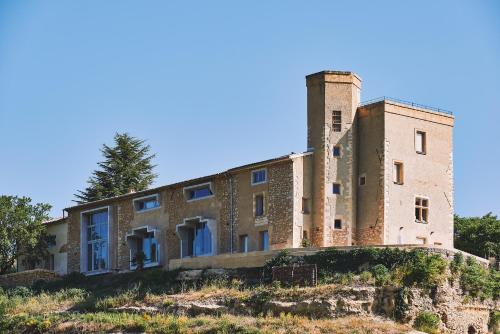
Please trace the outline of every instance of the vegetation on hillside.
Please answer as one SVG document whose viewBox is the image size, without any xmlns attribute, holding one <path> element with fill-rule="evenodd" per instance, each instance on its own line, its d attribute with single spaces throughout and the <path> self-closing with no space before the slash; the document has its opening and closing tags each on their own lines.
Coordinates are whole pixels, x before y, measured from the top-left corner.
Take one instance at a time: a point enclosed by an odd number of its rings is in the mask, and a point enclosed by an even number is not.
<svg viewBox="0 0 500 334">
<path fill-rule="evenodd" d="M 50 239 L 46 234 L 44 225 L 41 223 L 47 220 L 51 206 L 47 204 L 31 204 L 31 198 L 1 195 L 0 198 L 0 274 L 4 274 L 12 271 L 16 260 L 22 258 L 23 264 L 28 268 L 33 267 L 41 261 L 47 254 L 47 244 Z"/>
<path fill-rule="evenodd" d="M 456 214 L 454 221 L 454 247 L 464 251 L 484 258 L 493 257 L 500 259 L 500 219 L 491 213 L 489 213 L 481 217 L 461 217 Z"/>
<path fill-rule="evenodd" d="M 267 273 L 272 266 L 296 263 L 315 263 L 321 272 L 319 286 L 301 288 L 283 286 L 275 282 L 252 285 L 226 276 L 209 276 L 197 281 L 177 282 L 178 271 L 147 270 L 117 275 L 89 276 L 73 273 L 56 282 L 38 282 L 31 288 L 15 288 L 0 292 L 0 331 L 19 333 L 56 332 L 79 332 L 86 331 L 109 332 L 123 331 L 161 333 L 281 333 L 324 332 L 326 328 L 332 332 L 345 333 L 350 328 L 356 328 L 357 333 L 394 333 L 406 330 L 406 326 L 368 320 L 362 324 L 358 318 L 310 320 L 302 317 L 280 314 L 268 314 L 264 305 L 272 300 L 293 301 L 327 295 L 336 289 L 346 286 L 386 285 L 399 288 L 396 292 L 393 319 L 406 321 L 408 308 L 407 301 L 407 287 L 414 286 L 432 291 L 436 284 L 444 283 L 449 280 L 461 285 L 468 299 L 499 297 L 498 272 L 486 270 L 474 261 L 458 255 L 450 263 L 438 255 L 418 250 L 409 251 L 367 248 L 348 253 L 335 250 L 327 250 L 308 257 L 298 258 L 285 251 L 269 261 L 264 269 Z M 219 299 L 230 305 L 244 303 L 253 317 L 228 315 L 192 317 L 175 316 L 169 311 L 174 302 L 180 299 L 191 302 Z M 416 325 L 430 333 L 436 329 L 435 315 L 423 312 Z M 120 307 L 138 307 L 142 310 L 151 307 L 158 309 L 162 315 L 145 312 L 116 312 Z"/>
<path fill-rule="evenodd" d="M 150 187 L 157 175 L 153 171 L 155 166 L 151 163 L 156 154 L 149 154 L 150 150 L 150 145 L 145 145 L 145 141 L 131 136 L 126 133 L 122 134 L 117 133 L 114 138 L 114 142 L 115 146 L 111 147 L 104 144 L 101 151 L 105 160 L 98 163 L 99 169 L 94 171 L 88 181 L 88 185 L 86 189 L 75 194 L 78 203 L 89 202 L 121 195 L 134 191 L 140 191 L 148 189 Z"/>
</svg>

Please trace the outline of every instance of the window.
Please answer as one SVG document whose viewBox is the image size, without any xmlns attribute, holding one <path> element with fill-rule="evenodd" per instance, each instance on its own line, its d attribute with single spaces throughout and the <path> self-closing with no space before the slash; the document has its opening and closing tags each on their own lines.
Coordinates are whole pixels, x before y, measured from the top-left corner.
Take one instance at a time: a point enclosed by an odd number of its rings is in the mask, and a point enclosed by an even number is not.
<svg viewBox="0 0 500 334">
<path fill-rule="evenodd" d="M 428 199 L 420 197 L 416 197 L 415 202 L 415 221 L 418 223 L 428 223 L 428 217 L 429 203 Z"/>
<path fill-rule="evenodd" d="M 262 251 L 266 251 L 269 250 L 269 236 L 268 231 L 264 231 L 260 232 L 260 248 Z"/>
<path fill-rule="evenodd" d="M 333 111 L 332 116 L 332 128 L 334 132 L 341 132 L 341 111 Z"/>
<path fill-rule="evenodd" d="M 160 207 L 160 204 L 158 199 L 158 195 L 154 195 L 150 196 L 139 198 L 133 200 L 134 207 L 137 212 L 146 211 L 154 209 Z"/>
<path fill-rule="evenodd" d="M 213 196 L 213 192 L 211 187 L 211 183 L 206 183 L 200 185 L 192 186 L 184 188 L 184 194 L 187 200 L 189 201 L 193 201 Z"/>
<path fill-rule="evenodd" d="M 426 154 L 426 133 L 422 131 L 416 131 L 415 136 L 415 148 L 417 153 L 422 154 Z"/>
<path fill-rule="evenodd" d="M 304 197 L 302 199 L 302 213 L 305 214 L 309 214 L 310 212 L 309 203 L 309 199 Z"/>
<path fill-rule="evenodd" d="M 335 219 L 334 222 L 334 229 L 342 229 L 342 223 L 341 219 Z"/>
<path fill-rule="evenodd" d="M 55 247 L 57 243 L 56 239 L 56 235 L 48 235 L 47 238 L 47 245 L 49 248 L 54 247 Z"/>
<path fill-rule="evenodd" d="M 49 254 L 46 259 L 45 264 L 45 269 L 49 270 L 54 271 L 55 267 L 55 255 L 53 254 Z"/>
<path fill-rule="evenodd" d="M 404 181 L 403 168 L 403 163 L 401 162 L 394 162 L 393 169 L 393 180 L 395 184 L 397 184 L 402 185 Z"/>
<path fill-rule="evenodd" d="M 427 238 L 423 237 L 416 237 L 416 244 L 427 244 Z"/>
<path fill-rule="evenodd" d="M 333 156 L 336 157 L 340 157 L 341 153 L 341 149 L 340 146 L 335 146 L 333 149 Z"/>
<path fill-rule="evenodd" d="M 364 174 L 360 176 L 359 179 L 359 184 L 360 186 L 364 186 L 366 183 L 366 174 L 365 176 Z"/>
<path fill-rule="evenodd" d="M 251 176 L 251 184 L 254 185 L 261 184 L 267 182 L 267 173 L 266 169 L 262 169 L 258 170 L 252 171 Z"/>
<path fill-rule="evenodd" d="M 332 190 L 333 194 L 337 194 L 340 195 L 341 191 L 341 185 L 338 183 L 333 183 Z"/>
<path fill-rule="evenodd" d="M 212 244 L 211 239 L 212 238 L 211 233 L 206 222 L 199 222 L 195 228 L 194 234 L 193 247 L 193 256 L 207 255 L 212 253 L 212 247 L 211 249 Z"/>
<path fill-rule="evenodd" d="M 132 231 L 132 233 L 127 233 L 127 242 L 130 249 L 130 253 L 131 269 L 136 269 L 138 265 L 139 260 L 137 254 L 142 251 L 142 257 L 143 255 L 142 264 L 144 267 L 148 267 L 155 266 L 159 264 L 159 245 L 156 236 L 157 231 L 149 226 L 145 227 L 137 228 Z"/>
<path fill-rule="evenodd" d="M 241 253 L 245 253 L 248 252 L 248 235 L 241 235 L 239 238 L 239 245 L 240 251 Z"/>
<path fill-rule="evenodd" d="M 181 241 L 180 245 L 181 251 L 181 258 L 188 257 L 215 255 L 217 251 L 217 240 L 215 236 L 217 235 L 217 225 L 215 220 L 201 217 L 185 218 L 183 223 L 176 226 L 176 232 Z"/>
<path fill-rule="evenodd" d="M 254 206 L 255 214 L 255 218 L 264 216 L 264 195 L 262 194 L 256 194 L 254 198 L 254 202 L 255 208 Z"/>
<path fill-rule="evenodd" d="M 84 225 L 86 232 L 86 271 L 90 272 L 106 270 L 108 267 L 108 211 L 106 208 L 105 210 L 84 214 Z"/>
</svg>

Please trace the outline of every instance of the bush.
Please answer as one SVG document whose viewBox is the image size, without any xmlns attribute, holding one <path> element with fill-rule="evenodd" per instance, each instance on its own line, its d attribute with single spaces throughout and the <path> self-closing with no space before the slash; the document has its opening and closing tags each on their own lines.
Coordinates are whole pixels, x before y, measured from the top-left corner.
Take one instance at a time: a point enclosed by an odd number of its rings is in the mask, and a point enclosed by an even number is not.
<svg viewBox="0 0 500 334">
<path fill-rule="evenodd" d="M 450 271 L 454 274 L 460 272 L 464 264 L 464 257 L 462 253 L 460 252 L 456 253 L 455 252 L 453 259 L 450 263 Z"/>
<path fill-rule="evenodd" d="M 33 295 L 33 291 L 30 289 L 26 287 L 20 286 L 21 287 L 17 287 L 9 289 L 6 291 L 9 298 L 16 297 L 26 298 L 34 296 Z"/>
<path fill-rule="evenodd" d="M 389 279 L 389 270 L 382 264 L 376 264 L 372 269 L 372 273 L 375 279 L 375 283 L 377 286 L 381 286 L 385 284 L 386 284 Z"/>
<path fill-rule="evenodd" d="M 441 282 L 446 271 L 447 265 L 446 260 L 439 255 L 435 254 L 430 255 L 421 250 L 415 250 L 412 254 L 413 260 L 403 266 L 403 280 L 406 285 L 412 285 L 414 284 L 423 286 L 429 288 Z"/>
<path fill-rule="evenodd" d="M 440 319 L 438 315 L 431 312 L 425 311 L 421 311 L 418 315 L 416 319 L 415 318 L 414 326 L 416 329 L 430 334 L 439 333 L 438 331 L 439 327 Z"/>
<path fill-rule="evenodd" d="M 478 263 L 477 263 L 475 259 L 469 256 L 466 261 L 466 262 L 461 271 L 460 280 L 460 285 L 463 291 L 469 295 L 474 298 L 478 297 L 481 298 L 488 298 L 493 296 L 493 289 L 495 283 L 490 280 L 490 273 Z M 492 271 L 491 276 L 496 276 L 494 271 L 493 273 Z"/>
<path fill-rule="evenodd" d="M 371 272 L 367 271 L 364 271 L 360 273 L 359 277 L 361 282 L 365 284 L 371 283 L 373 279 L 373 276 Z"/>
</svg>

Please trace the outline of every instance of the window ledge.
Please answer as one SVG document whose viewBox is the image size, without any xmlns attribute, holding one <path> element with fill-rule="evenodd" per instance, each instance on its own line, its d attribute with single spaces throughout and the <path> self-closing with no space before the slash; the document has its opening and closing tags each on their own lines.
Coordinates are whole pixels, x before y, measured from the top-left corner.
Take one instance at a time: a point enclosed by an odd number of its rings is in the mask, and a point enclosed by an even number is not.
<svg viewBox="0 0 500 334">
<path fill-rule="evenodd" d="M 424 224 L 429 224 L 429 222 L 425 221 L 423 221 L 415 220 L 415 223 Z"/>
<path fill-rule="evenodd" d="M 161 265 L 160 264 L 159 262 L 154 262 L 152 263 L 146 264 L 142 267 L 145 268 L 157 267 Z M 131 265 L 130 268 L 130 270 L 135 270 L 137 269 L 137 265 Z"/>
<path fill-rule="evenodd" d="M 264 181 L 253 183 L 252 181 L 251 185 L 254 186 L 263 184 L 267 183 L 267 179 L 266 181 Z"/>
<path fill-rule="evenodd" d="M 94 271 L 88 272 L 87 272 L 82 273 L 86 276 L 91 276 L 107 274 L 112 272 L 111 270 L 107 269 L 105 270 Z"/>
<path fill-rule="evenodd" d="M 263 217 L 256 217 L 255 220 L 255 226 L 259 226 L 268 224 L 268 218 L 265 216 L 261 216 Z"/>
<path fill-rule="evenodd" d="M 187 200 L 187 203 L 195 202 L 201 200 L 208 199 L 214 197 L 214 195 L 213 194 L 208 196 L 197 198 Z"/>
<path fill-rule="evenodd" d="M 404 185 L 404 183 L 402 182 L 393 182 L 394 184 L 399 185 Z"/>
<path fill-rule="evenodd" d="M 157 210 L 161 208 L 161 206 L 157 206 L 157 207 L 147 209 L 139 210 L 134 211 L 137 213 L 143 213 Z"/>
<path fill-rule="evenodd" d="M 416 151 L 417 154 L 422 155 L 426 155 L 426 152 L 420 152 Z"/>
</svg>

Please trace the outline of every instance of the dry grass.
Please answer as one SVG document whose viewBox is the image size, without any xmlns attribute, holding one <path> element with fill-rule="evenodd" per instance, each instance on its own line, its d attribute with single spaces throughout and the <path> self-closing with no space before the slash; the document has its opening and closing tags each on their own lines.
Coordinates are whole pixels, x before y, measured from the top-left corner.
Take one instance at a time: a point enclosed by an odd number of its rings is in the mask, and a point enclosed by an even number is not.
<svg viewBox="0 0 500 334">
<path fill-rule="evenodd" d="M 218 317 L 209 317 L 205 316 L 194 318 L 166 316 L 154 316 L 127 314 L 101 313 L 62 315 L 36 319 L 18 318 L 16 324 L 7 329 L 13 333 L 33 333 L 38 331 L 50 333 L 114 332 L 118 331 L 131 332 L 162 333 L 267 333 L 289 334 L 322 333 L 380 334 L 385 333 L 389 334 L 404 333 L 410 331 L 409 327 L 391 322 L 373 318 L 358 318 L 352 317 L 337 319 L 310 320 L 306 318 L 282 314 L 278 317 L 240 317 L 229 315 Z"/>
</svg>

